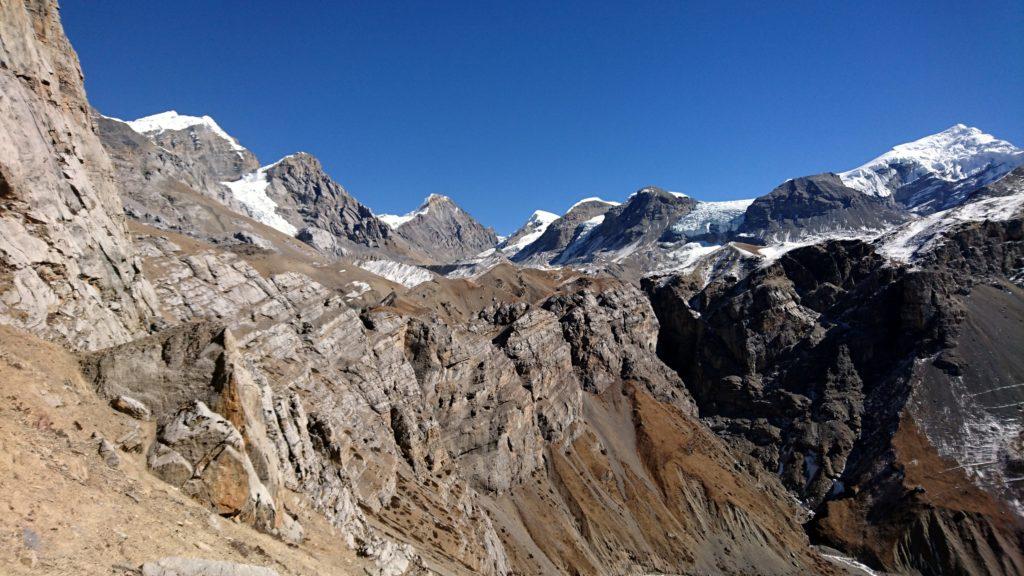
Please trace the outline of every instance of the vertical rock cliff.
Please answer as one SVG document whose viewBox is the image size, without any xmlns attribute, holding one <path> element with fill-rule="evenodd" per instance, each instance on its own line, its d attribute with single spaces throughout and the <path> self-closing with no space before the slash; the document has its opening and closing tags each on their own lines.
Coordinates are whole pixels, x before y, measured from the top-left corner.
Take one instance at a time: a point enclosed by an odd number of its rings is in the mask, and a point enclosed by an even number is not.
<svg viewBox="0 0 1024 576">
<path fill-rule="evenodd" d="M 0 4 L 0 153 L 0 313 L 12 323 L 76 348 L 93 349 L 125 341 L 142 333 L 156 305 L 153 292 L 142 277 L 127 233 L 112 167 L 93 129 L 78 60 L 64 35 L 55 2 L 3 0 Z"/>
</svg>

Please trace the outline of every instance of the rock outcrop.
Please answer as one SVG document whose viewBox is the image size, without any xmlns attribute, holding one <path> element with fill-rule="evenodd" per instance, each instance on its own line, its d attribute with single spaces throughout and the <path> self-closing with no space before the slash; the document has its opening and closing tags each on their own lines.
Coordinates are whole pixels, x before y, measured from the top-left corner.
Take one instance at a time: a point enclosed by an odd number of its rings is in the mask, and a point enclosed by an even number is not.
<svg viewBox="0 0 1024 576">
<path fill-rule="evenodd" d="M 156 306 L 152 291 L 141 275 L 125 226 L 113 168 L 94 131 L 77 58 L 63 33 L 54 2 L 27 3 L 10 0 L 0 3 L 0 92 L 4 95 L 0 102 L 0 314 L 6 321 L 80 349 L 94 349 L 119 343 L 144 333 Z"/>
<path fill-rule="evenodd" d="M 881 231 L 910 219 L 905 211 L 889 197 L 872 196 L 846 186 L 839 177 L 832 173 L 787 180 L 768 194 L 758 198 L 747 208 L 743 222 L 738 231 L 740 237 L 754 239 L 759 243 L 798 241 L 808 237 L 858 236 L 870 231 Z"/>
<path fill-rule="evenodd" d="M 1010 382 L 1022 376 L 1018 363 L 1001 353 L 1001 346 L 986 346 L 998 333 L 1019 335 L 1021 290 L 1009 280 L 1022 263 L 1021 220 L 968 225 L 958 228 L 914 269 L 892 264 L 862 241 L 832 242 L 791 251 L 772 264 L 738 281 L 723 279 L 706 286 L 679 275 L 645 282 L 662 325 L 659 353 L 684 377 L 705 421 L 734 447 L 755 457 L 816 513 L 811 533 L 883 570 L 931 573 L 1012 574 L 1024 566 L 1019 547 L 1024 527 L 1009 504 L 1020 499 L 1019 488 L 1006 481 L 1019 456 L 1019 416 L 1005 410 L 1024 399 Z M 965 518 L 963 528 L 953 529 L 953 517 Z M 979 475 L 974 467 L 984 460 L 989 468 Z"/>
</svg>

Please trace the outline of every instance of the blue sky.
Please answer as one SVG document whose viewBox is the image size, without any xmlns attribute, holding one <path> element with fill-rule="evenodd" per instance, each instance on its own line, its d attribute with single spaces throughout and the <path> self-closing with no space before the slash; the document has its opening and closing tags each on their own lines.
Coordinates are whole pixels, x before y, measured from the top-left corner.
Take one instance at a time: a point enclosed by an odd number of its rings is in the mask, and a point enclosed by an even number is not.
<svg viewBox="0 0 1024 576">
<path fill-rule="evenodd" d="M 538 208 L 560 212 L 585 195 L 619 199 L 650 183 L 707 200 L 757 197 L 789 177 L 854 167 L 898 144 L 965 122 L 1022 146 L 1024 142 L 1024 4 L 1018 0 L 987 2 L 558 2 L 544 1 L 394 2 L 390 1 L 285 3 L 188 0 L 165 2 L 63 0 L 64 27 L 80 55 L 91 103 L 107 115 L 130 119 L 174 108 L 182 114 L 209 114 L 266 164 L 300 149 L 317 155 L 334 178 L 377 212 L 409 212 L 430 192 L 449 195 L 486 224 L 508 234 Z"/>
</svg>

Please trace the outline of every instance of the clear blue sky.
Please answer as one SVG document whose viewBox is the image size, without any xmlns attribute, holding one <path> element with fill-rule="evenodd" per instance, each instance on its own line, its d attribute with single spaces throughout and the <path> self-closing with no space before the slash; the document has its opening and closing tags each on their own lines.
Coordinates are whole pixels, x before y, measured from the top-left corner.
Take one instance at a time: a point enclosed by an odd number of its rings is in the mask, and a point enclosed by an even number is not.
<svg viewBox="0 0 1024 576">
<path fill-rule="evenodd" d="M 299 149 L 316 154 L 336 180 L 377 212 L 409 212 L 429 193 L 445 193 L 502 234 L 512 231 L 536 208 L 560 212 L 584 195 L 620 199 L 649 183 L 707 200 L 751 197 L 765 193 L 788 177 L 851 168 L 900 143 L 964 122 L 1022 146 L 1024 137 L 1024 2 L 621 2 L 488 1 L 446 2 L 308 2 L 300 8 L 284 2 L 63 0 L 63 23 L 82 61 L 91 102 L 106 115 L 130 119 L 170 109 L 193 115 L 209 114 L 266 163 Z"/>
</svg>

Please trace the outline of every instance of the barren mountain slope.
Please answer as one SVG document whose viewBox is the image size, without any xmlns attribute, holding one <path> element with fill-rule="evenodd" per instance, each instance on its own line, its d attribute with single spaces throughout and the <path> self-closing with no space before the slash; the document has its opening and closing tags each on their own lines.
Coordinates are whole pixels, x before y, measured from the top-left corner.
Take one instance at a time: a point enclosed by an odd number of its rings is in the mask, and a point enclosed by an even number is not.
<svg viewBox="0 0 1024 576">
<path fill-rule="evenodd" d="M 4 400 L 0 408 L 0 508 L 0 541 L 2 573 L 11 575 L 56 574 L 104 575 L 129 573 L 140 565 L 171 556 L 188 556 L 270 567 L 282 575 L 335 574 L 361 574 L 369 563 L 337 544 L 337 534 L 323 519 L 314 514 L 300 496 L 291 496 L 290 505 L 309 528 L 306 540 L 297 548 L 215 514 L 149 473 L 143 446 L 138 450 L 117 450 L 115 467 L 108 464 L 98 451 L 102 439 L 118 446 L 143 445 L 154 434 L 155 424 L 120 413 L 101 400 L 81 376 L 76 358 L 62 349 L 14 328 L 0 326 L 0 381 Z"/>
</svg>

